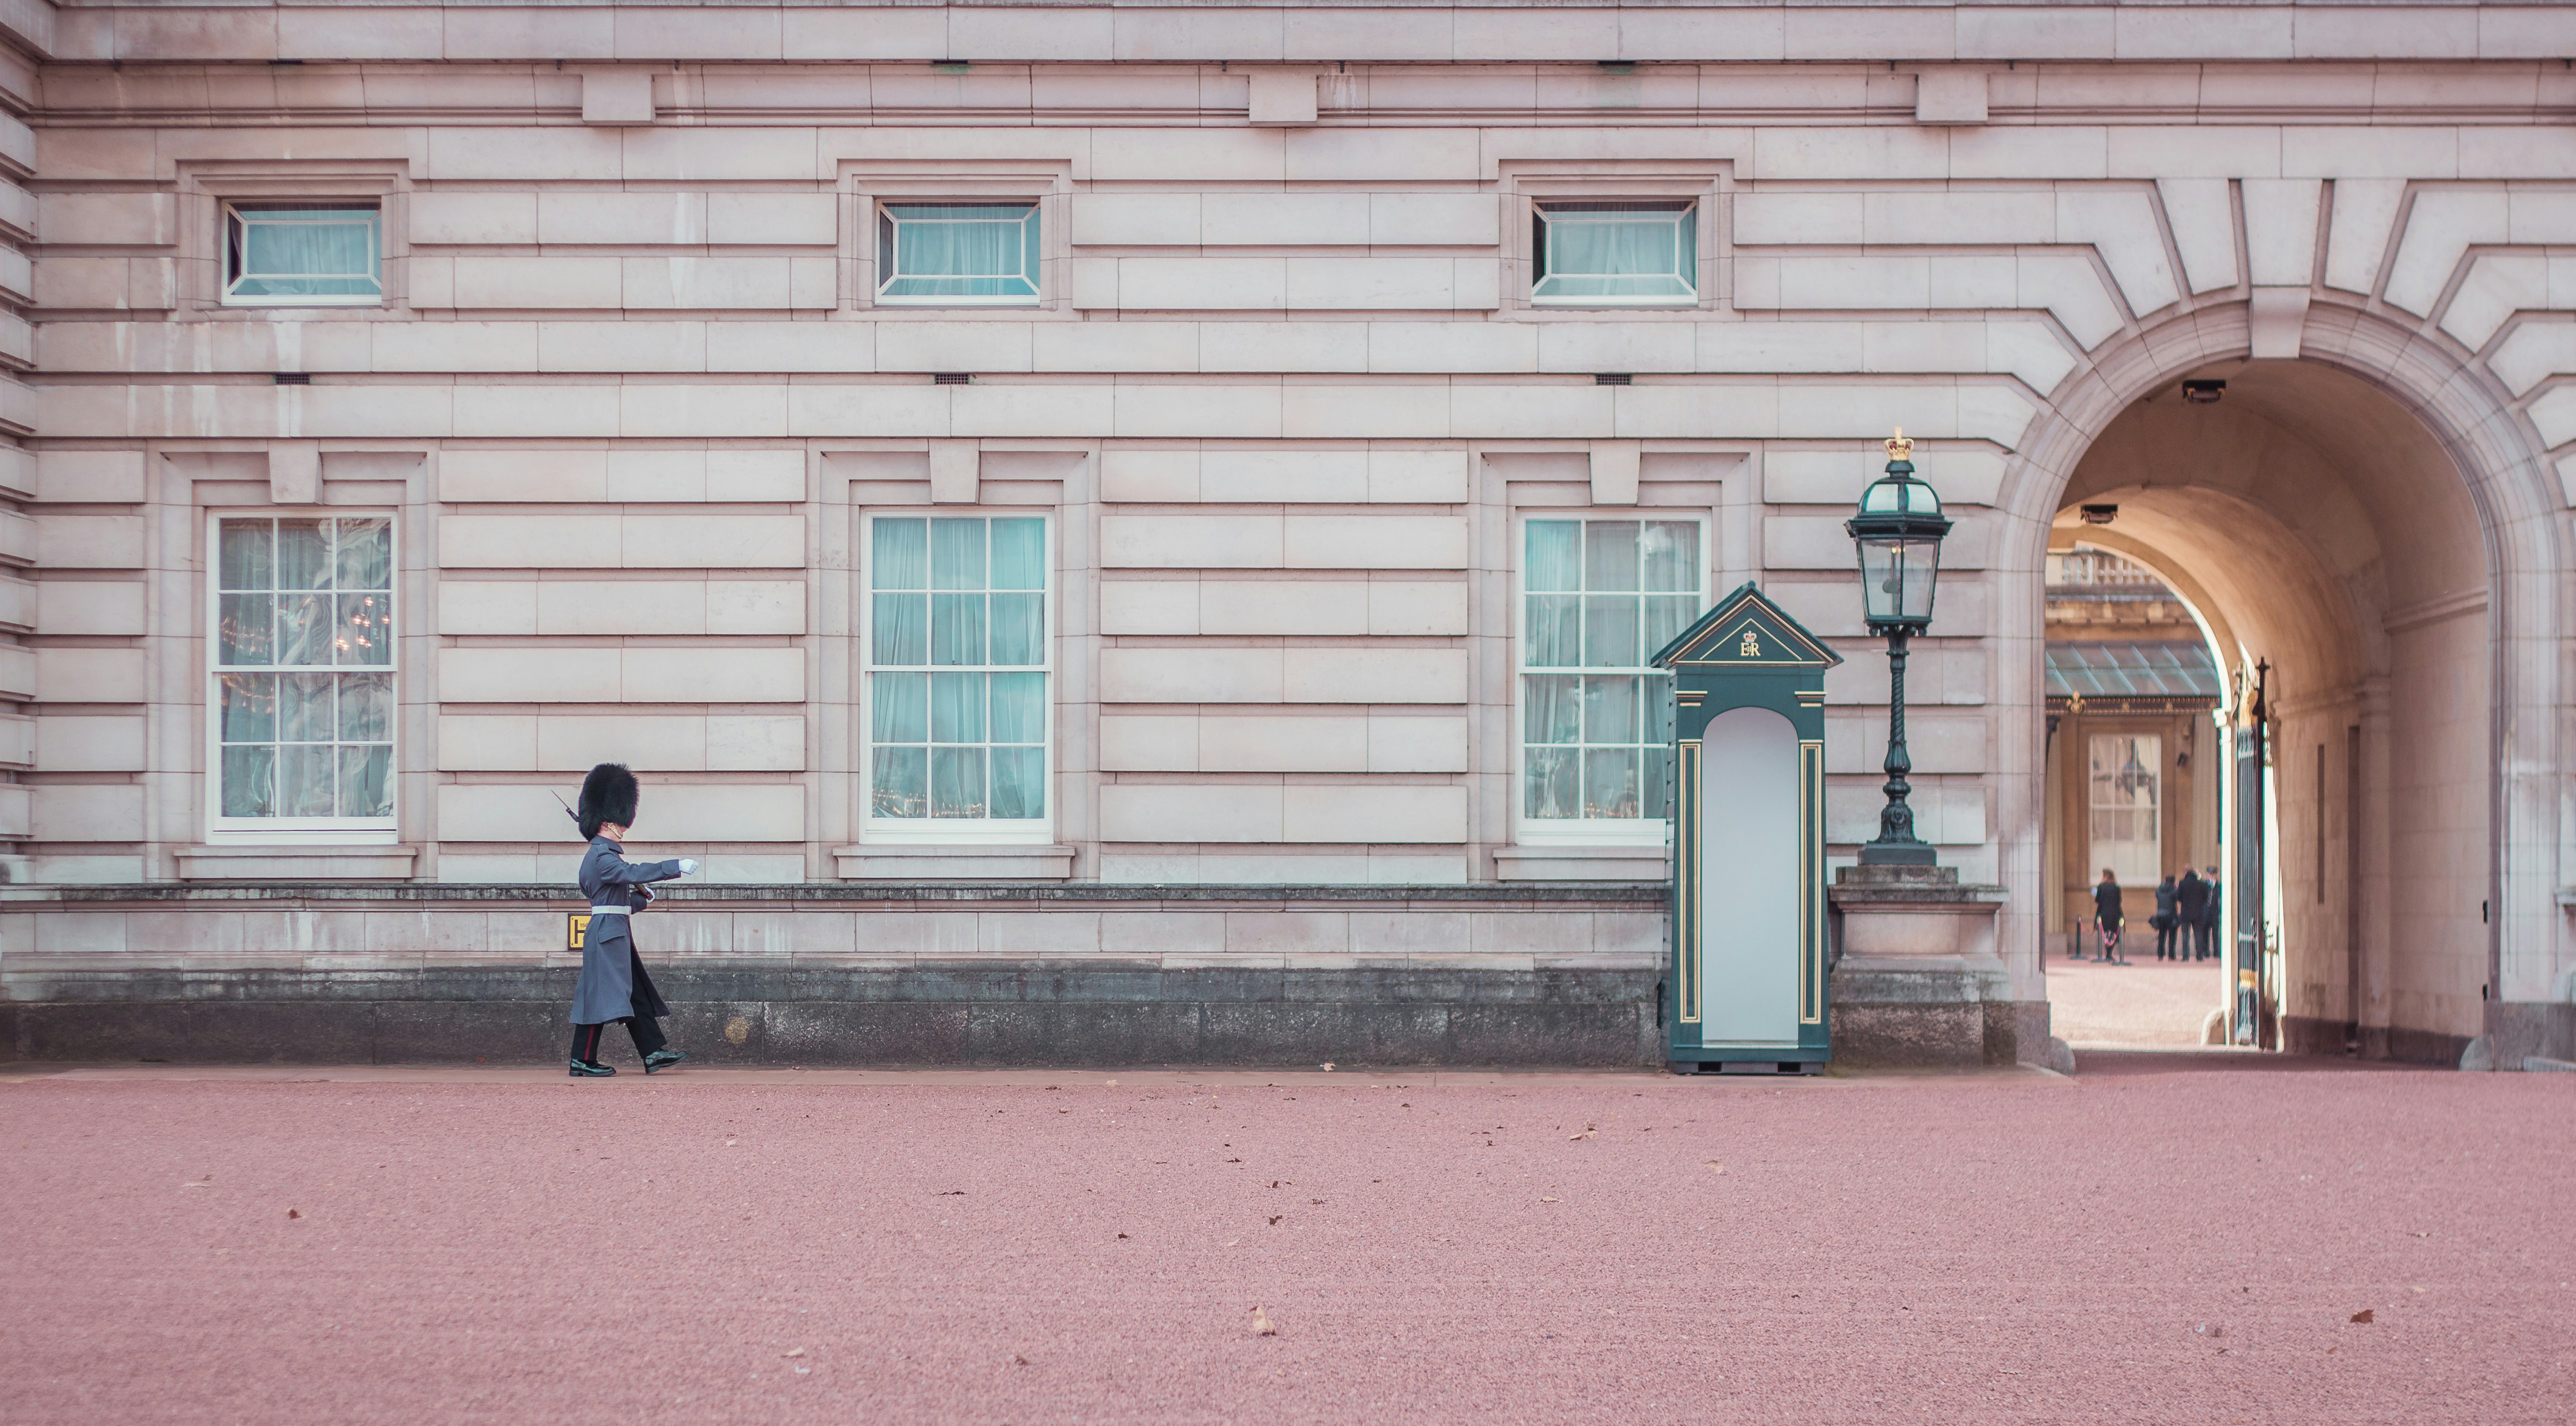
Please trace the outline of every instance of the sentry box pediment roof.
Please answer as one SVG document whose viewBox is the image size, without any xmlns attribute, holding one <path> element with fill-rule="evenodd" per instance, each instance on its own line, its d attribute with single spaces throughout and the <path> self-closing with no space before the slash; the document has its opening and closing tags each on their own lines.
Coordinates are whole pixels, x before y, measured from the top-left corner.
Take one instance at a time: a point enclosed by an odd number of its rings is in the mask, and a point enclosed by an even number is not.
<svg viewBox="0 0 2576 1426">
<path fill-rule="evenodd" d="M 1653 666 L 1676 669 L 1826 669 L 1844 660 L 1748 582 L 1729 594 L 1652 657 Z"/>
</svg>

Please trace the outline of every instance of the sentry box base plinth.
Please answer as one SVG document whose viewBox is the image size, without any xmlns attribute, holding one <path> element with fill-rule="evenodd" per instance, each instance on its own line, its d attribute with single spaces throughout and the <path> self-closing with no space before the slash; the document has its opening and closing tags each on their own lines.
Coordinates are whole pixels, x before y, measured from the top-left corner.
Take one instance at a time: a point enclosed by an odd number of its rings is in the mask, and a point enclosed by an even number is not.
<svg viewBox="0 0 2576 1426">
<path fill-rule="evenodd" d="M 1740 1075 L 1817 1075 L 1824 1071 L 1827 1061 L 1824 1053 L 1775 1047 L 1728 1049 L 1702 1047 L 1689 1058 L 1669 1058 L 1666 1067 L 1668 1072 L 1679 1075 L 1735 1074 Z"/>
</svg>

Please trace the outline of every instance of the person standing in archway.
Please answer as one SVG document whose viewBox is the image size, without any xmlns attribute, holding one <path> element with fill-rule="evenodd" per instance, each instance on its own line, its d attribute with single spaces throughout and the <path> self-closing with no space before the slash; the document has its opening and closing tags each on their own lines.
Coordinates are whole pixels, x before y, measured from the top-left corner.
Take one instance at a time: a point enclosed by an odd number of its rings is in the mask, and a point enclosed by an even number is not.
<svg viewBox="0 0 2576 1426">
<path fill-rule="evenodd" d="M 2178 960 L 2195 961 L 2205 954 L 2206 936 L 2203 930 L 2209 899 L 2209 884 L 2202 879 L 2197 869 L 2187 868 L 2176 884 L 2175 897 L 2178 937 L 2175 954 Z"/>
<path fill-rule="evenodd" d="M 2156 958 L 2161 961 L 2177 958 L 2176 933 L 2178 922 L 2178 890 L 2176 878 L 2168 872 L 2154 890 L 2154 911 L 2150 922 L 2156 934 Z"/>
<path fill-rule="evenodd" d="M 2095 925 L 2100 938 L 2101 954 L 2098 959 L 2103 963 L 2126 963 L 2118 954 L 2124 922 L 2121 888 L 2112 869 L 2105 867 L 2093 893 L 2096 904 Z"/>
<path fill-rule="evenodd" d="M 2202 915 L 2195 929 L 2195 960 L 2204 960 L 2218 956 L 2217 939 L 2224 913 L 2221 883 L 2217 867 L 2213 865 L 2206 868 L 2204 880 L 2205 897 Z"/>
</svg>

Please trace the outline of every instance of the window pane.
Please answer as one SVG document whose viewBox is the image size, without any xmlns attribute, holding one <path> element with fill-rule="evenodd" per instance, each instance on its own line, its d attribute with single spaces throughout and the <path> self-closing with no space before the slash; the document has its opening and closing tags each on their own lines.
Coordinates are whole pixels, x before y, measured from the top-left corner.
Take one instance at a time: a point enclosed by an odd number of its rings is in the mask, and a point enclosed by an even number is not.
<svg viewBox="0 0 2576 1426">
<path fill-rule="evenodd" d="M 1644 678 L 1641 694 L 1646 716 L 1645 743 L 1670 745 L 1675 739 L 1675 706 L 1673 681 L 1668 674 Z"/>
<path fill-rule="evenodd" d="M 871 676 L 871 739 L 878 743 L 919 743 L 928 741 L 929 675 L 917 673 L 878 673 Z"/>
<path fill-rule="evenodd" d="M 1583 588 L 1587 591 L 1633 592 L 1639 588 L 1639 523 L 1630 521 L 1589 521 L 1584 526 L 1585 550 Z"/>
<path fill-rule="evenodd" d="M 1584 599 L 1584 667 L 1633 667 L 1639 664 L 1639 601 L 1636 597 L 1589 596 Z"/>
<path fill-rule="evenodd" d="M 1030 819 L 1044 816 L 1044 749 L 1031 747 L 1001 747 L 991 750 L 991 816 L 998 819 Z"/>
<path fill-rule="evenodd" d="M 1698 613 L 1697 596 L 1646 596 L 1644 600 L 1644 635 L 1641 642 L 1641 657 L 1650 659 L 1687 628 Z"/>
<path fill-rule="evenodd" d="M 986 739 L 985 694 L 986 675 L 978 673 L 943 673 L 930 675 L 930 742 L 947 744 L 980 743 Z"/>
<path fill-rule="evenodd" d="M 282 665 L 330 665 L 333 661 L 333 597 L 327 594 L 290 594 L 278 596 L 278 636 L 275 662 Z"/>
<path fill-rule="evenodd" d="M 1673 751 L 1669 746 L 1659 747 L 1650 746 L 1642 750 L 1641 759 L 1640 816 L 1651 819 L 1661 819 L 1670 817 L 1671 784 L 1673 768 Z"/>
<path fill-rule="evenodd" d="M 1618 743 L 1631 744 L 1639 741 L 1638 677 L 1592 677 L 1583 679 L 1583 741 L 1588 744 Z"/>
<path fill-rule="evenodd" d="M 1583 755 L 1584 815 L 1595 818 L 1634 818 L 1639 816 L 1635 749 L 1586 749 Z"/>
<path fill-rule="evenodd" d="M 873 751 L 871 785 L 871 811 L 874 816 L 893 818 L 919 818 L 927 815 L 927 750 L 920 747 L 878 747 Z"/>
<path fill-rule="evenodd" d="M 991 720 L 991 740 L 997 743 L 1041 744 L 1046 741 L 1047 711 L 1045 692 L 1046 676 L 1038 673 L 997 673 L 990 676 Z"/>
<path fill-rule="evenodd" d="M 337 725 L 334 675 L 328 674 L 288 674 L 278 676 L 278 739 L 288 742 L 329 742 L 335 738 Z"/>
<path fill-rule="evenodd" d="M 914 594 L 878 594 L 872 600 L 871 660 L 880 665 L 917 666 L 929 663 L 929 618 L 928 595 Z"/>
<path fill-rule="evenodd" d="M 1527 598 L 1529 627 L 1524 646 L 1525 665 L 1532 667 L 1581 667 L 1581 597 L 1573 595 L 1534 595 Z"/>
<path fill-rule="evenodd" d="M 1532 675 L 1523 678 L 1525 741 L 1532 744 L 1571 744 L 1579 741 L 1581 725 L 1580 688 L 1583 681 L 1580 677 L 1563 675 Z"/>
<path fill-rule="evenodd" d="M 392 679 L 389 674 L 345 674 L 338 677 L 339 725 L 338 736 L 345 741 L 388 742 L 392 741 L 393 696 Z"/>
<path fill-rule="evenodd" d="M 874 521 L 871 553 L 873 590 L 919 590 L 928 588 L 927 521 L 919 518 L 882 518 Z"/>
<path fill-rule="evenodd" d="M 276 676 L 268 674 L 231 674 L 220 677 L 220 739 L 228 743 L 268 742 L 276 737 Z"/>
<path fill-rule="evenodd" d="M 228 817 L 267 817 L 275 815 L 274 780 L 274 749 L 267 744 L 247 746 L 227 746 L 222 751 L 221 792 L 222 815 Z"/>
<path fill-rule="evenodd" d="M 329 588 L 332 571 L 331 548 L 327 522 L 316 520 L 279 520 L 277 524 L 276 586 L 281 589 L 306 590 Z"/>
<path fill-rule="evenodd" d="M 1697 592 L 1698 586 L 1698 525 L 1693 522 L 1648 522 L 1643 526 L 1642 544 L 1643 584 L 1647 591 Z"/>
<path fill-rule="evenodd" d="M 979 519 L 932 519 L 930 523 L 931 567 L 931 588 L 942 590 L 983 590 L 986 586 L 986 522 Z"/>
<path fill-rule="evenodd" d="M 374 209 L 245 208 L 234 213 L 227 225 L 226 271 L 231 297 L 373 297 L 381 294 L 379 215 Z"/>
<path fill-rule="evenodd" d="M 986 596 L 979 594 L 943 594 L 931 595 L 932 634 L 930 662 L 935 665 L 979 665 L 986 662 L 985 618 Z"/>
<path fill-rule="evenodd" d="M 227 520 L 222 523 L 219 564 L 219 588 L 226 590 L 263 590 L 271 588 L 273 531 L 269 521 Z"/>
<path fill-rule="evenodd" d="M 1000 590 L 1042 590 L 1045 586 L 1044 520 L 1032 518 L 994 519 L 991 523 L 991 587 Z"/>
<path fill-rule="evenodd" d="M 382 817 L 391 815 L 390 746 L 342 746 L 338 748 L 338 772 L 337 815 L 344 817 Z"/>
<path fill-rule="evenodd" d="M 1575 591 L 1581 589 L 1581 524 L 1574 521 L 1532 521 L 1525 525 L 1527 554 L 1524 585 L 1528 591 Z"/>
<path fill-rule="evenodd" d="M 334 815 L 334 749 L 331 745 L 283 744 L 278 749 L 278 815 L 289 817 L 328 817 Z"/>
<path fill-rule="evenodd" d="M 372 592 L 336 595 L 339 618 L 337 661 L 344 665 L 391 665 L 393 636 L 389 593 Z"/>
<path fill-rule="evenodd" d="M 390 521 L 383 519 L 343 519 L 337 521 L 336 542 L 337 565 L 336 586 L 343 590 L 389 590 L 391 586 L 391 568 Z"/>
<path fill-rule="evenodd" d="M 1007 593 L 990 596 L 990 661 L 994 665 L 1037 665 L 1045 662 L 1043 631 L 1043 595 L 1034 593 Z"/>
<path fill-rule="evenodd" d="M 985 749 L 978 747 L 933 747 L 931 752 L 931 816 L 935 818 L 980 818 L 986 816 L 985 787 Z"/>
<path fill-rule="evenodd" d="M 1579 752 L 1571 748 L 1530 748 L 1525 753 L 1525 817 L 1566 820 L 1580 815 L 1578 790 Z"/>
<path fill-rule="evenodd" d="M 266 594 L 224 594 L 219 596 L 218 662 L 225 665 L 265 665 L 271 663 L 274 649 L 274 597 Z"/>
</svg>

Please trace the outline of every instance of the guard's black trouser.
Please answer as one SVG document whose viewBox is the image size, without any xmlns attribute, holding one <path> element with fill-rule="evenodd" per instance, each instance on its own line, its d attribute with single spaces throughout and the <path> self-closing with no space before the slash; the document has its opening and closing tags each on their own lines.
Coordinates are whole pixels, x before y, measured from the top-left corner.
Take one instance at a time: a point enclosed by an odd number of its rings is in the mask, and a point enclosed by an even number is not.
<svg viewBox="0 0 2576 1426">
<path fill-rule="evenodd" d="M 2212 957 L 2215 926 L 2209 921 L 2204 920 L 2196 923 L 2193 927 L 2194 945 L 2194 960 L 2204 960 Z"/>
<path fill-rule="evenodd" d="M 2156 928 L 2157 932 L 2156 953 L 2159 959 L 2175 958 L 2177 954 L 2177 928 L 2170 918 L 2162 918 Z"/>
</svg>

